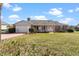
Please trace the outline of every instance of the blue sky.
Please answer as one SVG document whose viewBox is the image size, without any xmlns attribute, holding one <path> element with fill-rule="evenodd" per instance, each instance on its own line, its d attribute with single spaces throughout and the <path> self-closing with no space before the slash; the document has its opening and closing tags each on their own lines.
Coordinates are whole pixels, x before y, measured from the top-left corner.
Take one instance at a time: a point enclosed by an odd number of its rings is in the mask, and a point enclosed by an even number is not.
<svg viewBox="0 0 79 59">
<path fill-rule="evenodd" d="M 7 4 L 3 4 L 2 11 L 2 17 L 1 15 L 2 19 L 3 20 L 8 23 L 11 24 L 15 23 L 22 20 L 27 20 L 28 16 L 29 18 L 30 16 L 31 20 L 52 20 L 60 22 L 66 24 L 73 25 L 77 25 L 79 22 L 79 4 L 75 3 L 69 3 L 71 4 L 67 3 L 5 3 Z"/>
</svg>

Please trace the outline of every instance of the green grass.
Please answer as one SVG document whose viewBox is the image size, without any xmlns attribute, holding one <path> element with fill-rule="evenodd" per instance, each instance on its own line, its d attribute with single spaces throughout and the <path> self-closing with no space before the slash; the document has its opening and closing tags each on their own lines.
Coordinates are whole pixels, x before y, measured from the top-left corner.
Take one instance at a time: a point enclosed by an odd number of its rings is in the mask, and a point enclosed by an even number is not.
<svg viewBox="0 0 79 59">
<path fill-rule="evenodd" d="M 19 55 L 24 56 L 50 56 L 48 55 L 52 56 L 50 55 L 55 56 L 77 56 L 78 55 L 79 57 L 79 33 L 77 32 L 75 33 L 42 33 L 32 34 L 28 34 L 21 36 L 16 37 L 11 39 L 5 40 L 0 43 L 0 55 L 3 56 L 1 55 L 8 56 L 6 55 L 13 56 L 11 55 L 16 56 L 21 56 Z"/>
</svg>

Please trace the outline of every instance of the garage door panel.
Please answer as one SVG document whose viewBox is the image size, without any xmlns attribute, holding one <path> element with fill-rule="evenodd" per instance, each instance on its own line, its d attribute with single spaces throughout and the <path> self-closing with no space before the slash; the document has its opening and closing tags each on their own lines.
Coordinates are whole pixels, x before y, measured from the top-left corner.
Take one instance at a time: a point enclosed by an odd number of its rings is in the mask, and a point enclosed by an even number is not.
<svg viewBox="0 0 79 59">
<path fill-rule="evenodd" d="M 17 26 L 16 28 L 16 32 L 28 32 L 28 28 L 24 26 Z"/>
</svg>

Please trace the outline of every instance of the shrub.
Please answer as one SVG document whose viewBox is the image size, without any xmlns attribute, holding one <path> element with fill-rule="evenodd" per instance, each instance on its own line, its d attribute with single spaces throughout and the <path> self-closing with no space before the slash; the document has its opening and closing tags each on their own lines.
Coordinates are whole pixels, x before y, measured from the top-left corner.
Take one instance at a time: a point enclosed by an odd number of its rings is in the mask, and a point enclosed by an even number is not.
<svg viewBox="0 0 79 59">
<path fill-rule="evenodd" d="M 64 30 L 61 30 L 57 32 L 62 32 L 62 33 L 67 31 Z"/>
<path fill-rule="evenodd" d="M 33 27 L 32 29 L 31 27 L 29 30 L 30 33 L 33 33 L 34 31 Z"/>
<path fill-rule="evenodd" d="M 77 27 L 74 28 L 76 29 L 74 30 L 79 31 L 79 28 Z"/>
<path fill-rule="evenodd" d="M 79 31 L 79 30 L 75 30 L 75 31 Z"/>
<path fill-rule="evenodd" d="M 74 32 L 74 30 L 72 29 L 68 29 L 67 32 Z"/>
</svg>

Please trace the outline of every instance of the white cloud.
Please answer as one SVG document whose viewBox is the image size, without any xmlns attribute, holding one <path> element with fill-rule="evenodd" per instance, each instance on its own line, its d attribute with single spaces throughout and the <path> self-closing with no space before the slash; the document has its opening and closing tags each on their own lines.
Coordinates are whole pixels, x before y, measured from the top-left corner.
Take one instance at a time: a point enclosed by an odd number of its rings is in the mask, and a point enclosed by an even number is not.
<svg viewBox="0 0 79 59">
<path fill-rule="evenodd" d="M 63 17 L 65 15 L 59 15 L 56 17 Z"/>
<path fill-rule="evenodd" d="M 49 20 L 44 16 L 31 16 L 31 19 L 38 20 Z"/>
<path fill-rule="evenodd" d="M 79 11 L 79 7 L 78 6 L 75 10 L 77 13 Z"/>
<path fill-rule="evenodd" d="M 54 8 L 50 10 L 49 13 L 50 14 L 56 16 L 62 15 L 63 12 L 60 10 L 61 8 L 56 9 L 58 8 Z"/>
<path fill-rule="evenodd" d="M 17 22 L 22 20 L 20 20 L 20 19 L 16 19 Z"/>
<path fill-rule="evenodd" d="M 3 3 L 3 7 L 7 8 L 7 9 L 13 6 L 9 3 Z"/>
<path fill-rule="evenodd" d="M 20 17 L 19 16 L 14 14 L 15 15 L 11 15 L 8 17 L 10 20 L 11 21 L 15 21 L 13 20 L 17 21 L 20 21 Z"/>
<path fill-rule="evenodd" d="M 68 11 L 68 12 L 73 13 L 75 11 L 71 9 L 69 10 Z"/>
<path fill-rule="evenodd" d="M 22 10 L 22 8 L 16 5 L 15 6 L 13 9 L 13 11 L 17 12 L 18 11 Z"/>
<path fill-rule="evenodd" d="M 18 19 L 21 18 L 17 15 L 10 15 L 9 18 L 12 19 Z"/>
<path fill-rule="evenodd" d="M 60 10 L 64 10 L 62 8 L 58 8 Z"/>
<path fill-rule="evenodd" d="M 76 7 L 78 8 L 68 10 L 68 12 L 72 13 L 75 12 L 79 12 L 79 7 Z"/>
<path fill-rule="evenodd" d="M 12 10 L 16 12 L 22 10 L 22 7 L 17 6 L 19 5 L 14 5 L 14 6 L 9 3 L 3 3 L 3 7 L 7 8 L 7 9 L 11 8 Z"/>
<path fill-rule="evenodd" d="M 62 23 L 67 24 L 71 22 L 71 21 L 75 21 L 74 20 L 73 18 L 66 18 L 62 19 L 58 22 Z"/>
</svg>

